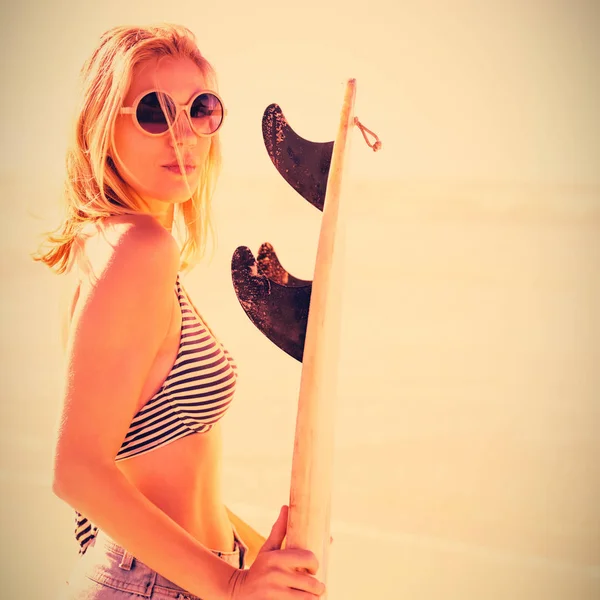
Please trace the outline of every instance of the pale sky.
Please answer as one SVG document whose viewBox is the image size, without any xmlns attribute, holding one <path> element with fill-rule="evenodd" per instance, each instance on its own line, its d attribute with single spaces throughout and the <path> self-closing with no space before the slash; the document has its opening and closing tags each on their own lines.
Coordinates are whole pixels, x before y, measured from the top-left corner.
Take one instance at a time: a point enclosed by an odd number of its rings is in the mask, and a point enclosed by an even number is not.
<svg viewBox="0 0 600 600">
<path fill-rule="evenodd" d="M 600 23 L 600 3 L 590 0 L 417 1 L 375 0 L 218 2 L 115 0 L 96 2 L 35 0 L 2 9 L 2 170 L 62 170 L 64 141 L 78 70 L 104 30 L 115 25 L 169 21 L 185 24 L 197 34 L 201 50 L 216 67 L 229 116 L 223 135 L 226 173 L 261 176 L 273 172 L 261 140 L 260 122 L 264 108 L 273 101 L 279 103 L 298 134 L 318 142 L 335 138 L 346 77 L 357 78 L 356 115 L 382 138 L 384 150 L 376 154 L 367 148 L 357 130 L 352 140 L 352 174 L 365 179 L 438 180 L 588 184 L 600 184 L 600 44 L 596 26 Z"/>
</svg>

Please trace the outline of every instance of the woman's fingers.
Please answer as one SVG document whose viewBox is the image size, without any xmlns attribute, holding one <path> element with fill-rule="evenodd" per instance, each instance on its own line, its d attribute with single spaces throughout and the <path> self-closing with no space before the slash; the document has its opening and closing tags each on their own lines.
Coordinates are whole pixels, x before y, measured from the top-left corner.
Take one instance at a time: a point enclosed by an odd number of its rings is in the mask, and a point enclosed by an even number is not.
<svg viewBox="0 0 600 600">
<path fill-rule="evenodd" d="M 275 523 L 267 539 L 264 543 L 250 569 L 234 583 L 232 589 L 233 593 L 232 597 L 241 600 L 260 600 L 271 593 L 275 593 L 282 600 L 314 600 L 322 595 L 325 591 L 325 585 L 314 576 L 318 572 L 319 566 L 318 559 L 312 551 L 295 548 L 280 549 L 287 532 L 288 506 L 283 506 Z"/>
<path fill-rule="evenodd" d="M 287 530 L 288 508 L 287 506 L 282 506 L 278 517 L 272 528 L 271 532 L 258 553 L 268 552 L 280 549 Z"/>
<path fill-rule="evenodd" d="M 289 581 L 288 587 L 315 595 L 316 596 L 321 596 L 325 591 L 325 586 L 323 582 L 310 575 L 297 572 L 292 575 Z"/>
<path fill-rule="evenodd" d="M 271 581 L 285 589 L 290 589 L 309 593 L 318 596 L 322 595 L 325 590 L 325 585 L 314 576 L 302 571 L 296 570 L 283 570 L 279 568 L 271 575 Z"/>
<path fill-rule="evenodd" d="M 253 573 L 254 566 L 248 571 L 239 571 L 237 578 L 231 585 L 230 598 L 237 600 L 262 600 L 267 597 L 279 598 L 283 600 L 317 600 L 325 591 L 325 585 L 307 572 L 286 569 L 279 566 L 271 565 L 265 570 Z"/>
<path fill-rule="evenodd" d="M 317 573 L 319 566 L 318 560 L 314 553 L 307 550 L 286 548 L 286 549 L 279 551 L 275 560 L 278 567 L 291 571 L 305 571 L 313 575 Z"/>
</svg>

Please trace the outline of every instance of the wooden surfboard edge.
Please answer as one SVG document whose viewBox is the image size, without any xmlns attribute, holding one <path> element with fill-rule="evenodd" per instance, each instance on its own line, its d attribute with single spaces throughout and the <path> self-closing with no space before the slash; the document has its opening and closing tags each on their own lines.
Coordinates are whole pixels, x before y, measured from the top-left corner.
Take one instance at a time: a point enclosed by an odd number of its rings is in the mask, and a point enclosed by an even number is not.
<svg viewBox="0 0 600 600">
<path fill-rule="evenodd" d="M 339 313 L 341 267 L 339 254 L 335 256 L 338 229 L 339 201 L 345 156 L 353 117 L 356 81 L 352 79 L 347 81 L 338 133 L 334 146 L 319 240 L 305 345 L 295 435 L 290 492 L 290 510 L 288 524 L 288 546 L 309 549 L 317 556 L 320 565 L 317 577 L 325 581 L 328 560 L 333 451 L 333 412 L 336 387 L 340 332 Z"/>
</svg>

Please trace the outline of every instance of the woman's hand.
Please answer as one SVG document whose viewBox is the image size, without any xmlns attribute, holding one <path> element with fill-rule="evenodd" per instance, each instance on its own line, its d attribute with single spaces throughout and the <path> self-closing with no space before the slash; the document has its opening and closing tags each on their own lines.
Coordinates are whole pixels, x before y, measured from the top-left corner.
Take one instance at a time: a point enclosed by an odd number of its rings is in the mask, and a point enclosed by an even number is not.
<svg viewBox="0 0 600 600">
<path fill-rule="evenodd" d="M 325 585 L 314 577 L 318 569 L 318 560 L 311 551 L 298 549 L 280 549 L 287 531 L 288 507 L 283 506 L 269 536 L 266 540 L 249 570 L 238 570 L 230 582 L 230 600 L 315 600 L 325 592 Z"/>
</svg>

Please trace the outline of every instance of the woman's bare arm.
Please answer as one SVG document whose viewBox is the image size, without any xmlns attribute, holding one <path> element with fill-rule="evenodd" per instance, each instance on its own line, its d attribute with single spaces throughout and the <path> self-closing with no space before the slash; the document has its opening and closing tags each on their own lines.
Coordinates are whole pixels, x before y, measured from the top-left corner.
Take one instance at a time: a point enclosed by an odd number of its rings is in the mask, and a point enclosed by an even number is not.
<svg viewBox="0 0 600 600">
<path fill-rule="evenodd" d="M 90 261 L 96 275 L 84 284 L 72 321 L 66 352 L 67 372 L 54 464 L 54 492 L 146 564 L 185 589 L 207 600 L 229 598 L 229 581 L 236 570 L 203 546 L 134 487 L 115 465 L 115 458 L 134 415 L 144 382 L 167 331 L 172 316 L 175 280 L 179 262 L 179 250 L 171 235 L 152 219 L 138 218 L 124 225 L 111 244 L 104 241 L 100 259 Z"/>
</svg>

